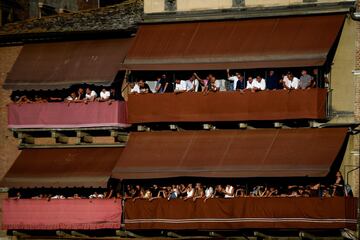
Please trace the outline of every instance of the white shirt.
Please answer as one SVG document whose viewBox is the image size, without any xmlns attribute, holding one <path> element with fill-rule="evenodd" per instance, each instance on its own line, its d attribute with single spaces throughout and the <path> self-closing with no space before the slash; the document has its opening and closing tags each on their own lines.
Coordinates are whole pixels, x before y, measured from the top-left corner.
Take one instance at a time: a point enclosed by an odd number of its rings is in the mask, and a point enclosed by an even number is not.
<svg viewBox="0 0 360 240">
<path fill-rule="evenodd" d="M 196 92 L 198 91 L 199 81 L 196 79 L 192 81 L 188 80 L 186 82 L 186 91 L 190 91 L 194 90 L 192 91 Z"/>
<path fill-rule="evenodd" d="M 246 89 L 253 89 L 253 85 L 254 81 L 251 82 L 251 83 L 248 81 L 247 80 Z"/>
<path fill-rule="evenodd" d="M 140 89 L 138 85 L 139 84 L 135 84 L 133 88 L 130 89 L 130 93 L 140 93 Z"/>
<path fill-rule="evenodd" d="M 233 198 L 234 196 L 234 191 L 233 193 L 234 189 L 233 186 L 226 186 L 225 191 L 225 198 Z"/>
<path fill-rule="evenodd" d="M 298 89 L 299 85 L 299 81 L 301 80 L 297 79 L 299 78 L 293 77 L 292 81 L 287 78 L 284 78 L 284 84 L 289 88 Z"/>
<path fill-rule="evenodd" d="M 187 193 L 187 197 L 193 197 L 194 193 L 194 188 L 190 189 L 192 190 L 185 192 Z"/>
<path fill-rule="evenodd" d="M 252 82 L 252 87 L 255 88 L 263 90 L 267 89 L 266 88 L 266 83 L 265 79 L 261 79 L 261 80 L 259 83 L 255 77 Z"/>
<path fill-rule="evenodd" d="M 175 83 L 175 87 L 174 91 L 185 91 L 187 90 L 187 86 L 186 81 L 182 80 L 181 80 L 179 84 L 177 83 Z"/>
<path fill-rule="evenodd" d="M 233 82 L 233 89 L 235 92 L 236 88 L 237 82 L 239 80 L 237 76 L 232 76 L 228 78 L 228 80 Z"/>
<path fill-rule="evenodd" d="M 108 100 L 110 97 L 110 91 L 104 91 L 106 92 L 101 91 L 100 94 L 100 98 L 104 100 Z"/>
<path fill-rule="evenodd" d="M 206 189 L 205 192 L 205 197 L 208 198 L 212 197 L 212 196 L 214 192 L 213 188 L 211 187 L 210 187 Z"/>
<path fill-rule="evenodd" d="M 93 89 L 90 94 L 85 94 L 85 98 L 86 100 L 90 100 L 92 98 L 96 98 L 97 96 L 97 94 Z"/>
</svg>

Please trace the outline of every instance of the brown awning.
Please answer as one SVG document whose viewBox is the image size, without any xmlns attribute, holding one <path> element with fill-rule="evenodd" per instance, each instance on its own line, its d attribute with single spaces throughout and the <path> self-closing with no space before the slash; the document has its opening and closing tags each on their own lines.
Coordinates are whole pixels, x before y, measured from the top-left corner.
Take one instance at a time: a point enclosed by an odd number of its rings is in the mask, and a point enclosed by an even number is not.
<svg viewBox="0 0 360 240">
<path fill-rule="evenodd" d="M 23 47 L 20 54 L 11 70 L 8 74 L 4 86 L 5 88 L 16 89 L 24 89 L 28 90 L 35 89 L 57 89 L 66 88 L 73 84 L 83 83 L 107 85 L 111 84 L 119 70 L 124 69 L 122 64 L 132 40 L 131 38 L 125 38 L 123 39 L 91 40 L 46 43 L 26 44 Z"/>
<path fill-rule="evenodd" d="M 344 21 L 344 15 L 304 16 L 270 18 L 209 22 L 183 23 L 141 25 L 134 42 L 127 55 L 125 61 L 127 68 L 135 70 L 190 70 L 213 69 L 240 68 L 292 67 L 311 66 L 320 66 L 325 63 L 329 50 L 336 40 Z"/>
<path fill-rule="evenodd" d="M 105 187 L 117 160 L 121 155 L 123 148 L 63 148 L 61 149 L 24 149 L 13 165 L 2 180 L 1 185 L 5 187 L 94 187 Z"/>
<path fill-rule="evenodd" d="M 336 129 L 272 129 L 238 130 L 196 131 L 131 133 L 129 140 L 113 171 L 112 177 L 122 179 L 156 178 L 189 176 L 206 177 L 300 177 L 304 176 L 315 177 L 326 176 L 332 164 L 336 158 L 346 138 L 347 128 L 338 128 Z"/>
</svg>

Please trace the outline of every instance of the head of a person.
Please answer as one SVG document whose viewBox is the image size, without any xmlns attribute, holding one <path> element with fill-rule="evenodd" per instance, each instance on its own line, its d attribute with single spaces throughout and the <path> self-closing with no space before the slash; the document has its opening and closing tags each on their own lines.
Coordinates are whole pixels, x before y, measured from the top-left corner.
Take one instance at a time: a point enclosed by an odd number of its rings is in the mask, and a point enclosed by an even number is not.
<svg viewBox="0 0 360 240">
<path fill-rule="evenodd" d="M 256 78 L 257 81 L 260 82 L 261 82 L 262 79 L 260 75 L 259 74 Z"/>
<path fill-rule="evenodd" d="M 104 87 L 101 91 L 104 93 L 107 91 Z"/>
<path fill-rule="evenodd" d="M 294 77 L 292 73 L 291 73 L 287 75 L 289 80 L 293 80 Z"/>
<path fill-rule="evenodd" d="M 207 77 L 207 81 L 208 79 L 210 81 L 213 77 L 212 73 L 211 75 L 210 73 Z"/>
<path fill-rule="evenodd" d="M 78 90 L 79 95 L 80 94 L 83 94 L 84 90 L 81 86 Z"/>
<path fill-rule="evenodd" d="M 211 84 L 212 83 L 215 83 L 216 79 L 213 75 L 210 79 Z"/>
<path fill-rule="evenodd" d="M 270 70 L 269 73 L 270 76 L 273 76 L 275 72 L 272 70 Z"/>
<path fill-rule="evenodd" d="M 91 94 L 91 90 L 88 86 L 86 89 L 86 94 Z"/>
<path fill-rule="evenodd" d="M 252 83 L 253 79 L 252 76 L 249 76 L 248 79 L 249 83 Z"/>
<path fill-rule="evenodd" d="M 180 79 L 176 79 L 175 82 L 176 84 L 180 84 L 181 80 Z"/>
<path fill-rule="evenodd" d="M 161 77 L 161 78 L 166 79 L 166 74 L 163 74 Z"/>
<path fill-rule="evenodd" d="M 303 76 L 307 75 L 307 71 L 306 70 L 302 70 L 301 73 L 302 77 Z"/>
<path fill-rule="evenodd" d="M 340 171 L 337 171 L 336 173 L 336 177 L 342 177 L 342 175 Z"/>
<path fill-rule="evenodd" d="M 73 98 L 76 98 L 76 93 L 75 92 L 71 92 L 70 96 Z"/>
<path fill-rule="evenodd" d="M 188 185 L 188 188 L 192 188 L 192 184 L 190 182 Z"/>
<path fill-rule="evenodd" d="M 141 80 L 138 81 L 139 88 L 140 86 L 141 88 L 145 86 L 145 81 L 141 79 Z"/>
<path fill-rule="evenodd" d="M 316 75 L 318 74 L 318 69 L 316 68 L 313 69 L 313 74 Z"/>
<path fill-rule="evenodd" d="M 234 74 L 238 77 L 236 78 L 240 78 L 241 76 L 242 75 L 238 72 L 237 72 Z"/>
</svg>

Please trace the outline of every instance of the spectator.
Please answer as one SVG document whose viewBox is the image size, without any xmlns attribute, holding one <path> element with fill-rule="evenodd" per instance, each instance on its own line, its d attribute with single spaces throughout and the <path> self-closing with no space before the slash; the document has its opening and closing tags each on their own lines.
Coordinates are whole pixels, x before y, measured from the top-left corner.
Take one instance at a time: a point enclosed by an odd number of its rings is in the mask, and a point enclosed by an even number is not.
<svg viewBox="0 0 360 240">
<path fill-rule="evenodd" d="M 332 196 L 344 196 L 344 189 L 345 183 L 342 175 L 340 171 L 337 171 L 336 173 L 335 184 L 334 182 L 333 187 Z"/>
<path fill-rule="evenodd" d="M 190 198 L 193 198 L 194 196 L 195 189 L 192 187 L 192 184 L 188 184 L 188 185 L 185 191 L 186 191 L 186 197 L 183 199 L 186 200 Z"/>
<path fill-rule="evenodd" d="M 148 93 L 152 93 L 152 92 L 148 84 L 146 83 L 145 82 L 145 81 L 141 79 L 138 83 L 140 92 L 142 94 Z"/>
<path fill-rule="evenodd" d="M 116 90 L 113 86 L 110 90 L 110 98 L 109 96 L 110 102 L 114 101 L 118 101 L 122 100 L 122 99 L 121 95 L 119 91 L 116 91 Z"/>
<path fill-rule="evenodd" d="M 178 79 L 177 80 L 176 78 L 175 83 L 174 93 L 181 93 L 186 91 L 187 90 L 187 86 L 186 81 Z"/>
<path fill-rule="evenodd" d="M 266 89 L 266 83 L 265 79 L 263 79 L 259 74 L 254 80 L 253 78 L 252 87 L 253 85 L 253 90 L 256 91 L 262 91 Z"/>
<path fill-rule="evenodd" d="M 228 184 L 229 185 L 226 185 L 224 193 L 224 197 L 227 198 L 233 198 L 234 196 L 234 187 Z"/>
<path fill-rule="evenodd" d="M 220 82 L 218 80 L 217 81 L 215 77 L 211 75 L 211 77 L 210 77 L 208 82 L 208 86 L 206 90 L 206 92 L 210 92 L 208 91 L 214 92 L 218 92 L 220 89 Z"/>
<path fill-rule="evenodd" d="M 266 79 L 266 85 L 267 89 L 272 90 L 280 89 L 279 88 L 279 82 L 277 76 L 276 76 L 274 71 L 272 70 L 270 70 L 269 73 L 269 75 Z"/>
<path fill-rule="evenodd" d="M 101 102 L 108 101 L 110 99 L 110 95 L 111 95 L 110 91 L 109 91 L 104 88 L 103 88 L 100 93 L 100 98 L 96 99 Z"/>
<path fill-rule="evenodd" d="M 213 187 L 209 186 L 205 189 L 205 197 L 204 201 L 205 201 L 210 198 L 213 198 L 214 196 L 214 191 Z"/>
<path fill-rule="evenodd" d="M 133 94 L 140 93 L 140 89 L 138 83 L 134 82 L 133 82 L 129 83 L 129 85 L 130 89 L 129 94 Z"/>
<path fill-rule="evenodd" d="M 252 91 L 253 89 L 253 80 L 252 76 L 249 76 L 246 84 L 246 90 L 248 90 Z"/>
<path fill-rule="evenodd" d="M 301 75 L 299 82 L 299 89 L 307 89 L 311 88 L 314 84 L 313 77 L 312 77 L 309 75 L 308 75 L 306 70 L 302 70 Z"/>
<path fill-rule="evenodd" d="M 173 92 L 174 90 L 172 81 L 169 79 L 167 77 L 164 73 L 159 80 L 158 78 L 158 83 L 156 87 L 156 92 L 160 93 L 164 93 Z"/>
<path fill-rule="evenodd" d="M 199 86 L 199 81 L 196 77 L 195 74 L 197 73 L 194 73 L 190 78 L 190 79 L 186 81 L 186 91 L 189 92 L 198 92 Z"/>
<path fill-rule="evenodd" d="M 84 90 L 82 87 L 80 87 L 77 92 L 77 100 L 84 100 L 85 99 L 85 95 Z"/>
<path fill-rule="evenodd" d="M 214 197 L 219 198 L 224 198 L 225 195 L 223 187 L 221 185 L 217 185 L 215 189 L 215 192 Z"/>
<path fill-rule="evenodd" d="M 243 76 L 239 74 L 238 76 L 238 80 L 235 87 L 236 91 L 243 91 L 246 87 L 246 83 Z"/>
<path fill-rule="evenodd" d="M 241 76 L 241 74 L 237 72 L 236 72 L 234 76 L 230 76 L 230 72 L 228 68 L 227 71 L 227 76 L 229 81 L 231 82 L 230 87 L 231 85 L 230 89 L 235 91 L 236 89 L 237 91 L 237 83 L 239 79 L 239 76 Z"/>
<path fill-rule="evenodd" d="M 294 77 L 292 73 L 288 73 L 290 74 L 286 75 L 286 79 L 285 76 L 283 81 L 284 87 L 284 89 L 287 90 L 298 89 L 299 85 L 299 79 L 295 77 Z"/>
<path fill-rule="evenodd" d="M 196 201 L 196 199 L 203 198 L 205 194 L 204 191 L 204 190 L 201 184 L 200 183 L 196 183 L 195 188 L 194 197 L 193 195 L 193 200 Z"/>
<path fill-rule="evenodd" d="M 85 102 L 90 101 L 95 101 L 95 100 L 97 97 L 97 93 L 93 90 L 90 89 L 90 87 L 87 87 L 86 89 L 85 100 L 84 98 Z"/>
<path fill-rule="evenodd" d="M 69 102 L 68 103 L 72 102 L 76 102 L 78 100 L 78 96 L 77 98 L 76 92 L 71 92 L 71 94 L 67 97 L 65 98 L 65 102 Z"/>
</svg>

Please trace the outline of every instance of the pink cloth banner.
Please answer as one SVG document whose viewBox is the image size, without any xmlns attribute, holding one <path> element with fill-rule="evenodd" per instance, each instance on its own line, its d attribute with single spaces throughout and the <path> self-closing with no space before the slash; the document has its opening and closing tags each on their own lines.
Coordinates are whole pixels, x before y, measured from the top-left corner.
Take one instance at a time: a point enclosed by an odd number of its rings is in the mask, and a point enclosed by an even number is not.
<svg viewBox="0 0 360 240">
<path fill-rule="evenodd" d="M 61 102 L 49 103 L 38 103 L 16 104 L 8 104 L 8 128 L 63 128 L 86 127 L 100 127 L 113 126 L 126 127 L 130 125 L 127 122 L 127 107 L 125 102 L 115 101 L 110 104 L 107 102 L 90 102 L 86 104 L 84 103 L 70 103 L 70 104 Z"/>
<path fill-rule="evenodd" d="M 121 204 L 121 200 L 117 199 L 96 199 L 92 200 L 86 199 L 62 200 L 50 200 L 52 201 L 42 200 L 25 199 L 15 200 L 7 199 L 3 201 L 3 229 L 18 229 L 41 230 L 77 229 L 82 230 L 107 229 L 116 229 L 120 228 L 122 211 Z"/>
</svg>

